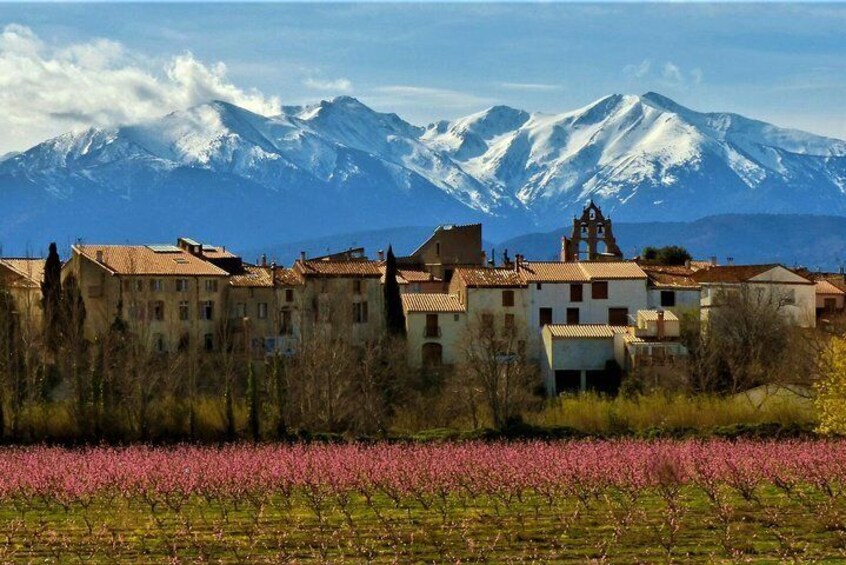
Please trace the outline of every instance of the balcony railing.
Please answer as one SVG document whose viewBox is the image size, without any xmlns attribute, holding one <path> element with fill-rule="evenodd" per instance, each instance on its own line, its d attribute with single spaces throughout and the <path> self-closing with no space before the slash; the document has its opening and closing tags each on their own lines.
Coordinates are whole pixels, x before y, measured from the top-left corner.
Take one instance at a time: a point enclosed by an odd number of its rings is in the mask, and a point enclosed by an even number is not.
<svg viewBox="0 0 846 565">
<path fill-rule="evenodd" d="M 424 337 L 429 338 L 437 338 L 441 337 L 441 330 L 440 326 L 426 326 L 424 329 Z"/>
</svg>

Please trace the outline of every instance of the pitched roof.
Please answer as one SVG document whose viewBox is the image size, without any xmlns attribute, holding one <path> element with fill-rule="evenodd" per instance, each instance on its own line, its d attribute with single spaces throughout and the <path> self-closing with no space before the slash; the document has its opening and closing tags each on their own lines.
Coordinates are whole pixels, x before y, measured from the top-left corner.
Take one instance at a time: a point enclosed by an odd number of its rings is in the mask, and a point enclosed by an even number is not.
<svg viewBox="0 0 846 565">
<path fill-rule="evenodd" d="M 381 277 L 381 273 L 378 262 L 364 259 L 356 260 L 321 260 L 323 259 L 311 260 L 296 260 L 293 268 L 300 274 L 304 276 L 341 277 Z"/>
<path fill-rule="evenodd" d="M 456 295 L 437 293 L 406 293 L 401 295 L 404 312 L 446 313 L 462 313 L 466 311 L 465 307 L 461 303 Z"/>
<path fill-rule="evenodd" d="M 621 279 L 646 279 L 646 274 L 637 263 L 630 261 L 582 261 L 578 262 L 536 261 L 528 261 L 522 263 L 520 271 L 527 282 L 588 282 L 594 279 L 608 280 Z"/>
<path fill-rule="evenodd" d="M 780 267 L 792 272 L 798 276 L 802 276 L 779 264 L 764 264 L 760 265 L 716 266 L 693 273 L 692 278 L 696 281 L 702 283 L 739 283 L 746 282 L 753 278 L 776 268 Z M 809 285 L 812 281 L 807 278 Z"/>
<path fill-rule="evenodd" d="M 588 276 L 577 262 L 540 261 L 522 262 L 521 272 L 528 282 L 586 282 L 590 280 Z"/>
<path fill-rule="evenodd" d="M 397 280 L 398 284 L 405 285 L 410 283 L 435 281 L 439 280 L 426 271 L 421 269 L 401 268 L 397 268 Z M 384 285 L 385 279 L 386 265 L 382 263 L 378 266 L 381 273 L 381 281 Z"/>
<path fill-rule="evenodd" d="M 691 277 L 696 270 L 683 266 L 648 266 L 644 265 L 640 267 L 647 275 L 650 286 L 661 288 L 676 288 L 699 289 L 699 284 Z"/>
<path fill-rule="evenodd" d="M 114 274 L 140 276 L 227 276 L 228 272 L 208 262 L 174 246 L 107 245 L 86 245 L 73 245 L 73 251 L 104 267 Z M 97 260 L 99 254 L 102 254 L 102 261 Z"/>
<path fill-rule="evenodd" d="M 637 310 L 637 316 L 640 317 L 646 321 L 658 321 L 658 310 Z M 672 311 L 668 310 L 664 310 L 664 321 L 678 321 L 677 317 Z"/>
<path fill-rule="evenodd" d="M 525 279 L 512 268 L 461 267 L 457 267 L 454 272 L 454 276 L 460 277 L 468 287 L 487 288 L 522 287 L 526 286 Z"/>
<path fill-rule="evenodd" d="M 549 329 L 552 338 L 612 338 L 614 335 L 628 332 L 626 326 L 613 326 L 601 324 L 569 325 L 557 324 L 545 326 Z"/>
<path fill-rule="evenodd" d="M 46 259 L 22 258 L 0 258 L 0 265 L 7 268 L 21 279 L 16 285 L 36 288 L 40 286 L 43 281 Z"/>
<path fill-rule="evenodd" d="M 222 247 L 208 246 L 204 245 L 202 248 L 203 255 L 208 258 L 213 259 L 231 258 L 235 258 L 238 256 Z"/>
<path fill-rule="evenodd" d="M 242 272 L 230 275 L 229 284 L 234 287 L 255 288 L 272 288 L 274 285 L 274 277 L 271 267 L 263 267 L 259 266 L 245 265 Z"/>
<path fill-rule="evenodd" d="M 274 274 L 276 284 L 282 286 L 296 286 L 303 283 L 303 278 L 297 271 L 292 268 L 281 268 L 277 267 Z"/>
<path fill-rule="evenodd" d="M 590 279 L 646 279 L 647 275 L 635 261 L 584 261 L 578 263 Z"/>
<path fill-rule="evenodd" d="M 816 294 L 841 295 L 846 294 L 843 290 L 834 285 L 831 281 L 825 279 L 816 281 Z"/>
</svg>

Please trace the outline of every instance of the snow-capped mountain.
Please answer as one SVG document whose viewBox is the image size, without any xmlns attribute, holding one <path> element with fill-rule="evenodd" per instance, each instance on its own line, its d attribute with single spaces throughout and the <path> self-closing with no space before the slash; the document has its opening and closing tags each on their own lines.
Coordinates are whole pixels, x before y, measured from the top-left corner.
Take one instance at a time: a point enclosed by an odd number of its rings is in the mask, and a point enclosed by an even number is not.
<svg viewBox="0 0 846 565">
<path fill-rule="evenodd" d="M 485 221 L 488 235 L 498 237 L 561 226 L 592 197 L 615 218 L 632 221 L 689 220 L 721 212 L 790 212 L 846 214 L 846 142 L 777 127 L 734 114 L 694 112 L 658 94 L 638 96 L 612 95 L 578 110 L 552 116 L 499 106 L 459 119 L 417 128 L 393 114 L 377 113 L 354 98 L 342 97 L 305 107 L 284 107 L 280 116 L 264 117 L 225 102 L 211 102 L 146 123 L 118 128 L 69 133 L 0 160 L 0 242 L 8 247 L 43 246 L 42 240 L 169 240 L 179 233 L 241 245 L 407 225 L 430 225 L 448 222 Z"/>
</svg>

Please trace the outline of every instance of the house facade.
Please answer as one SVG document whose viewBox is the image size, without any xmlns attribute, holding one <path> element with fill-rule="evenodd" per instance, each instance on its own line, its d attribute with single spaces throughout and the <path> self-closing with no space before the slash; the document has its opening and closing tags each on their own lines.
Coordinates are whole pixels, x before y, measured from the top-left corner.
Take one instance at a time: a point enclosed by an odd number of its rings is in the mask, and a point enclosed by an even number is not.
<svg viewBox="0 0 846 565">
<path fill-rule="evenodd" d="M 730 297 L 746 292 L 754 299 L 770 301 L 778 307 L 779 311 L 790 324 L 801 327 L 816 327 L 816 287 L 815 282 L 779 264 L 768 265 L 716 266 L 693 273 L 692 278 L 701 286 L 701 320 L 706 321 L 713 311 L 725 305 Z"/>
<path fill-rule="evenodd" d="M 402 302 L 406 323 L 406 337 L 409 364 L 413 367 L 432 367 L 456 365 L 461 359 L 463 341 L 466 337 L 467 325 L 467 311 L 456 295 L 440 293 L 407 293 L 402 295 Z"/>
</svg>

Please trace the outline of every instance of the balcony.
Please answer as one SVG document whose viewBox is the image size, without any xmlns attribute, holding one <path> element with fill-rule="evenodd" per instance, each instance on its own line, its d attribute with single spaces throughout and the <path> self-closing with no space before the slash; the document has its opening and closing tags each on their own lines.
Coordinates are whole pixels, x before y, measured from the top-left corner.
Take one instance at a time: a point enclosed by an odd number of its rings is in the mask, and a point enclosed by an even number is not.
<svg viewBox="0 0 846 565">
<path fill-rule="evenodd" d="M 441 338 L 441 326 L 425 326 L 424 329 L 423 336 L 426 338 Z"/>
</svg>

